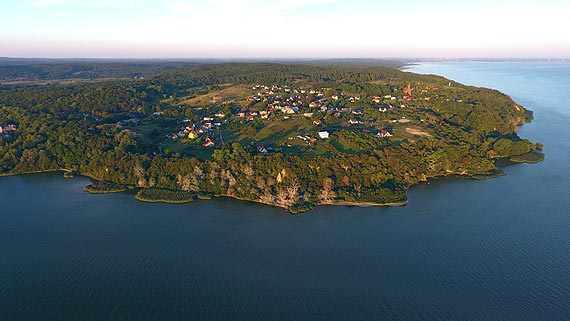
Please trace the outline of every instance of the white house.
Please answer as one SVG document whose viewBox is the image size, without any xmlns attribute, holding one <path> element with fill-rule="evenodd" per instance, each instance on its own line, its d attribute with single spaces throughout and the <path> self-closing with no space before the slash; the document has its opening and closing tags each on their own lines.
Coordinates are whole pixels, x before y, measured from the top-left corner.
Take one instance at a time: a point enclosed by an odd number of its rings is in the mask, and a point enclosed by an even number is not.
<svg viewBox="0 0 570 321">
<path fill-rule="evenodd" d="M 324 139 L 325 139 L 329 138 L 329 134 L 330 135 L 328 131 L 320 131 L 318 132 L 319 138 Z"/>
<path fill-rule="evenodd" d="M 388 137 L 392 137 L 393 135 L 389 132 L 385 130 L 380 131 L 377 135 L 379 137 L 383 137 L 381 138 Z"/>
</svg>

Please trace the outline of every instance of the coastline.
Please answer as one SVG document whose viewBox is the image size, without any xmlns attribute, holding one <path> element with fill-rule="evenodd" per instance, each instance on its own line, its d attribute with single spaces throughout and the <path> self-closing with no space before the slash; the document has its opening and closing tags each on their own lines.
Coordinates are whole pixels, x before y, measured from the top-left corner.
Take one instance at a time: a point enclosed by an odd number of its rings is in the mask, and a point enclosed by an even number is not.
<svg viewBox="0 0 570 321">
<path fill-rule="evenodd" d="M 415 62 L 410 62 L 406 63 L 402 66 L 398 68 L 398 70 L 406 72 L 415 66 L 422 64 L 420 63 L 422 62 L 413 61 Z"/>
<path fill-rule="evenodd" d="M 296 203 L 291 206 L 280 205 L 272 202 L 265 202 L 259 199 L 249 199 L 225 194 L 217 195 L 202 196 L 201 192 L 192 193 L 192 197 L 184 197 L 183 199 L 164 197 L 143 197 L 144 191 L 154 189 L 152 188 L 141 188 L 134 197 L 137 201 L 156 203 L 161 203 L 180 204 L 192 202 L 196 200 L 207 200 L 217 197 L 225 197 L 284 209 L 292 214 L 296 214 L 309 211 L 315 207 L 322 205 L 371 207 L 405 206 L 408 202 L 407 193 L 410 188 L 421 183 L 427 182 L 431 179 L 456 176 L 462 178 L 479 180 L 502 177 L 506 175 L 502 169 L 503 166 L 498 165 L 493 170 L 483 173 L 470 173 L 466 171 L 448 171 L 443 174 L 430 176 L 426 176 L 414 184 L 407 186 L 406 191 L 406 199 L 398 202 L 380 203 L 367 201 L 365 202 L 343 201 L 332 201 L 315 204 L 302 202 Z M 6 177 L 19 175 L 38 174 L 42 174 L 56 172 L 62 172 L 65 178 L 70 178 L 76 176 L 82 176 L 90 179 L 92 183 L 85 186 L 83 191 L 93 194 L 122 193 L 135 186 L 131 186 L 102 181 L 94 177 L 80 172 L 62 168 L 57 169 L 43 170 L 18 173 L 1 173 L 0 177 Z M 499 158 L 508 161 L 508 164 L 525 163 L 534 163 L 544 160 L 544 155 L 538 147 L 536 149 L 522 155 Z M 186 193 L 181 190 L 169 190 L 158 187 L 153 188 L 166 191 L 166 194 Z M 532 120 L 519 120 L 518 127 Z"/>
<path fill-rule="evenodd" d="M 19 173 L 0 173 L 0 177 L 6 177 L 22 175 L 36 174 L 49 173 L 58 172 L 62 172 L 73 173 L 73 171 L 65 169 L 53 169 L 51 170 L 47 170 L 35 171 Z M 86 175 L 80 174 L 79 174 L 80 176 L 84 176 L 93 179 L 95 179 Z"/>
<path fill-rule="evenodd" d="M 196 192 L 196 197 L 191 200 L 186 200 L 182 201 L 178 200 L 160 199 L 149 199 L 141 197 L 140 192 L 148 189 L 142 188 L 132 197 L 138 201 L 150 203 L 181 204 L 190 203 L 199 200 L 210 200 L 219 197 L 225 197 L 241 201 L 245 201 L 283 209 L 292 214 L 297 214 L 310 211 L 312 209 L 321 205 L 330 206 L 352 206 L 365 208 L 368 207 L 380 207 L 403 206 L 407 205 L 409 201 L 407 193 L 410 188 L 421 183 L 429 182 L 430 179 L 434 179 L 455 176 L 460 178 L 475 179 L 486 179 L 499 177 L 504 175 L 489 175 L 493 172 L 487 173 L 472 174 L 465 172 L 448 172 L 442 175 L 429 176 L 417 183 L 409 186 L 406 191 L 406 199 L 398 202 L 381 203 L 371 202 L 370 201 L 364 202 L 338 201 L 323 202 L 310 207 L 308 206 L 298 211 L 292 211 L 293 207 L 288 207 L 272 203 L 264 202 L 260 200 L 249 199 L 225 194 L 219 195 L 215 195 L 208 199 L 198 196 L 200 192 Z M 18 173 L 0 174 L 0 177 L 5 177 L 21 175 L 38 174 L 43 174 L 55 172 L 72 173 L 88 178 L 95 183 L 101 183 L 103 182 L 91 176 L 65 169 L 53 169 L 55 170 L 32 171 L 33 172 Z M 103 191 L 94 193 L 84 189 L 85 192 L 92 194 L 98 194 L 121 193 L 127 190 L 123 190 Z M 495 171 L 503 172 L 499 167 Z M 91 185 L 86 185 L 86 187 Z"/>
<path fill-rule="evenodd" d="M 327 206 L 331 205 L 336 206 L 347 206 L 368 207 L 382 207 L 399 206 L 403 206 L 408 204 L 408 200 L 406 197 L 406 200 L 398 202 L 383 203 L 365 202 L 351 202 L 347 201 L 331 202 L 325 202 L 318 204 L 318 206 L 323 205 L 327 205 Z"/>
<path fill-rule="evenodd" d="M 329 202 L 324 202 L 314 205 L 317 207 L 322 205 L 333 206 L 347 206 L 370 207 L 380 207 L 399 206 L 403 206 L 408 204 L 408 200 L 407 195 L 405 200 L 398 202 L 383 203 L 367 202 L 351 202 L 347 201 Z M 241 201 L 246 201 L 266 205 L 273 207 L 277 207 L 282 208 L 289 211 L 289 208 L 282 206 L 277 204 L 264 202 L 259 200 L 253 200 L 226 195 L 219 195 L 222 197 L 226 197 Z"/>
<path fill-rule="evenodd" d="M 283 209 L 288 210 L 288 208 L 277 204 L 272 203 L 264 202 L 260 200 L 254 200 L 250 199 L 242 198 L 235 196 L 225 195 L 223 194 L 218 196 L 219 197 L 224 197 L 233 199 L 241 201 L 246 201 L 269 206 L 274 207 L 282 208 Z"/>
</svg>

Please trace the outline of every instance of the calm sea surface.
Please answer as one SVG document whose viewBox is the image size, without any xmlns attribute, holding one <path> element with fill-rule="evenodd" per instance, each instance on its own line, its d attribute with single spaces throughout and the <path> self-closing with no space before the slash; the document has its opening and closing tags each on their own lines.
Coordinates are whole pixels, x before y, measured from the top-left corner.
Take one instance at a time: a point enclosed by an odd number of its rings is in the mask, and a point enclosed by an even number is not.
<svg viewBox="0 0 570 321">
<path fill-rule="evenodd" d="M 306 215 L 292 216 L 279 209 L 226 199 L 182 205 L 149 204 L 137 202 L 130 194 L 90 195 L 81 190 L 90 181 L 84 178 L 64 179 L 59 173 L 0 178 L 0 321 L 35 320 L 435 320 L 569 320 L 570 311 L 570 64 L 484 63 L 436 63 L 413 67 L 414 72 L 439 74 L 464 83 L 499 89 L 535 113 L 535 121 L 520 128 L 520 136 L 545 144 L 546 161 L 532 165 L 523 164 L 506 167 L 507 176 L 490 180 L 440 179 L 411 188 L 408 206 L 387 208 L 320 207 Z"/>
</svg>

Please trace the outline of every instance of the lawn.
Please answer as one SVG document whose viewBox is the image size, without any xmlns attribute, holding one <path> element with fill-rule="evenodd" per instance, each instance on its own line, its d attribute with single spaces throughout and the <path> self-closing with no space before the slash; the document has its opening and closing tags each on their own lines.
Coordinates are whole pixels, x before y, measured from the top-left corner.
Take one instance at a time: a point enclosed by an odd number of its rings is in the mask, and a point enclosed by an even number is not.
<svg viewBox="0 0 570 321">
<path fill-rule="evenodd" d="M 213 104 L 213 97 L 218 97 L 217 102 L 224 102 L 224 103 L 244 100 L 255 92 L 246 86 L 233 86 L 230 84 L 226 84 L 219 86 L 223 88 L 215 91 L 211 91 L 206 94 L 197 96 L 189 99 L 182 98 L 181 104 L 184 104 L 193 106 L 202 105 Z"/>
</svg>

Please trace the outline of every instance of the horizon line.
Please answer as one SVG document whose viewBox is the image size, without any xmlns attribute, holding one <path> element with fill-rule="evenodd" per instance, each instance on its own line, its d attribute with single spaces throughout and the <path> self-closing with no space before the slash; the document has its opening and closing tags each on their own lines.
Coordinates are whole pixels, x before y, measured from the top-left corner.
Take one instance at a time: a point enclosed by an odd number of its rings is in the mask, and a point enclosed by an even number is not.
<svg viewBox="0 0 570 321">
<path fill-rule="evenodd" d="M 162 57 L 72 57 L 53 57 L 31 56 L 0 56 L 0 59 L 27 60 L 116 60 L 165 60 L 172 61 L 195 60 L 277 60 L 281 61 L 302 60 L 388 60 L 397 61 L 401 60 L 410 61 L 438 61 L 461 60 L 526 60 L 549 61 L 559 61 L 570 60 L 570 57 L 481 57 L 405 57 L 352 57 L 348 56 L 330 57 L 246 57 L 170 57 L 166 56 Z"/>
</svg>

